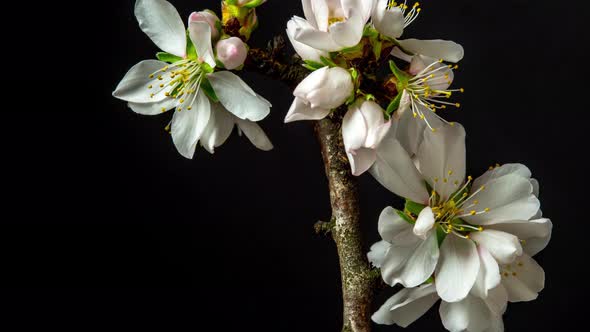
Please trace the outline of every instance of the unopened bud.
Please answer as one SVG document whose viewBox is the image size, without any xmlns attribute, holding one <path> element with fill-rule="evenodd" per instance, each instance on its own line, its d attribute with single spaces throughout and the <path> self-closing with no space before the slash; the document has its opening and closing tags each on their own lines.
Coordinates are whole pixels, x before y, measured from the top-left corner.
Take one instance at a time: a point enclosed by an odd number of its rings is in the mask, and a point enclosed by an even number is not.
<svg viewBox="0 0 590 332">
<path fill-rule="evenodd" d="M 242 40 L 236 37 L 230 37 L 230 38 L 219 41 L 216 46 L 217 52 L 217 56 L 218 60 L 222 62 L 226 69 L 231 70 L 235 69 L 243 65 L 248 53 L 247 49 L 245 45 Z"/>
</svg>

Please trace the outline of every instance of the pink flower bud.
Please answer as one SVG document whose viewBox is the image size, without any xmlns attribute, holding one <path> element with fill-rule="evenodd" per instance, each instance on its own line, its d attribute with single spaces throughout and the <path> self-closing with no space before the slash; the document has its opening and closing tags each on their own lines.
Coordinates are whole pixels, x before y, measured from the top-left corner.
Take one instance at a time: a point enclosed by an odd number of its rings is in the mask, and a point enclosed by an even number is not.
<svg viewBox="0 0 590 332">
<path fill-rule="evenodd" d="M 225 39 L 218 42 L 216 47 L 217 51 L 217 58 L 222 62 L 226 69 L 231 70 L 241 66 L 246 59 L 248 52 L 245 45 L 242 40 L 236 37 L 230 37 L 232 38 Z"/>
<path fill-rule="evenodd" d="M 219 28 L 221 23 L 219 19 L 216 14 L 208 10 L 197 12 L 193 12 L 189 17 L 189 27 L 191 22 L 205 22 L 209 24 L 211 29 L 212 40 L 216 40 L 220 37 L 220 33 Z"/>
</svg>

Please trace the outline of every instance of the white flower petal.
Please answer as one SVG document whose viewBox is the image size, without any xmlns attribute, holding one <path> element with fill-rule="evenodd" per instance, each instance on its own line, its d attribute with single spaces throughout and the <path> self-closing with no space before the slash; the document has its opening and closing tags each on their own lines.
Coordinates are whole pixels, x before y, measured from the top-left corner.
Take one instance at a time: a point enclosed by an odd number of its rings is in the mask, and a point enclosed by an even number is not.
<svg viewBox="0 0 590 332">
<path fill-rule="evenodd" d="M 139 23 L 140 27 L 157 46 L 162 50 L 171 54 L 184 58 L 186 54 L 186 49 L 187 43 L 184 23 L 174 6 L 167 1 L 163 0 L 137 0 L 135 6 L 135 15 Z"/>
<path fill-rule="evenodd" d="M 518 238 L 512 234 L 492 229 L 485 229 L 480 232 L 471 232 L 471 239 L 475 241 L 479 245 L 485 247 L 496 260 L 501 264 L 509 264 L 513 262 L 517 256 L 522 255 L 522 247 Z"/>
<path fill-rule="evenodd" d="M 213 103 L 211 106 L 211 114 L 210 119 L 201 137 L 201 143 L 208 152 L 213 154 L 215 148 L 221 146 L 227 139 L 230 135 L 234 127 L 236 118 L 218 103 Z"/>
<path fill-rule="evenodd" d="M 126 74 L 113 93 L 113 97 L 126 101 L 134 103 L 150 103 L 159 102 L 167 99 L 163 90 L 158 94 L 160 84 L 167 84 L 171 79 L 169 75 L 162 75 L 162 79 L 160 82 L 157 72 L 169 65 L 164 62 L 156 60 L 144 60 L 132 67 Z M 149 78 L 153 74 L 156 76 Z"/>
<path fill-rule="evenodd" d="M 241 119 L 257 122 L 265 118 L 270 112 L 271 104 L 265 99 L 256 94 L 246 83 L 233 73 L 226 71 L 220 71 L 207 76 L 221 104 L 231 113 Z"/>
<path fill-rule="evenodd" d="M 397 293 L 383 304 L 378 311 L 373 314 L 371 318 L 377 324 L 391 325 L 396 324 L 401 327 L 407 327 L 427 312 L 439 298 L 436 293 L 435 288 L 432 284 L 428 284 L 412 289 L 403 289 Z"/>
<path fill-rule="evenodd" d="M 400 144 L 397 140 L 384 140 L 377 150 L 377 157 L 376 161 L 370 170 L 371 175 L 383 186 L 394 193 L 400 196 L 422 204 L 427 204 L 429 197 L 426 187 L 421 177 L 405 149 Z"/>
<path fill-rule="evenodd" d="M 151 103 L 135 103 L 129 102 L 128 106 L 136 113 L 144 115 L 158 115 L 170 110 L 174 108 L 178 102 L 178 101 L 172 98 L 167 98 L 159 102 Z"/>
<path fill-rule="evenodd" d="M 475 284 L 471 291 L 472 294 L 484 299 L 488 297 L 488 292 L 498 286 L 501 280 L 500 275 L 499 267 L 497 262 L 485 247 L 480 245 L 477 248 L 480 261 L 480 269 Z"/>
<path fill-rule="evenodd" d="M 506 289 L 508 293 L 508 300 L 511 302 L 516 302 L 531 301 L 537 298 L 538 294 L 544 287 L 545 279 L 545 275 L 543 270 L 534 259 L 524 253 L 521 257 L 517 258 L 516 262 L 510 265 L 510 270 L 503 266 L 504 272 L 502 278 L 502 284 Z"/>
<path fill-rule="evenodd" d="M 389 0 L 378 0 L 374 10 L 373 9 L 372 21 L 378 31 L 382 34 L 388 37 L 397 39 L 403 34 L 405 22 L 401 8 L 397 7 L 397 6 L 387 10 L 389 4 Z"/>
<path fill-rule="evenodd" d="M 534 256 L 546 247 L 551 238 L 552 230 L 552 222 L 548 219 L 543 218 L 527 221 L 510 221 L 488 226 L 487 228 L 503 231 L 517 236 L 520 240 L 524 240 L 522 245 L 524 252 L 530 256 Z"/>
<path fill-rule="evenodd" d="M 530 180 L 533 187 L 533 194 L 537 197 L 539 197 L 540 187 L 539 183 L 537 179 L 531 178 Z"/>
<path fill-rule="evenodd" d="M 367 257 L 369 261 L 374 267 L 379 268 L 381 267 L 387 253 L 387 252 L 391 246 L 389 242 L 382 240 L 372 245 L 368 254 L 367 253 Z"/>
<path fill-rule="evenodd" d="M 491 317 L 493 316 L 486 304 L 482 299 L 473 296 L 469 296 L 458 302 L 450 303 L 443 301 L 440 306 L 439 311 L 444 327 L 448 330 L 454 332 L 464 331 L 475 332 L 482 332 L 491 326 Z"/>
<path fill-rule="evenodd" d="M 440 40 L 429 40 L 407 39 L 405 40 L 398 40 L 401 47 L 405 50 L 413 53 L 427 56 L 438 59 L 442 59 L 446 61 L 455 63 L 461 61 L 464 55 L 464 50 L 462 46 L 452 41 Z"/>
<path fill-rule="evenodd" d="M 491 181 L 499 178 L 505 175 L 512 174 L 520 176 L 526 179 L 530 179 L 532 174 L 530 170 L 525 165 L 521 164 L 505 164 L 499 167 L 496 167 L 491 170 L 486 171 L 483 175 L 474 180 L 473 187 L 478 188 L 485 185 Z"/>
<path fill-rule="evenodd" d="M 420 213 L 417 219 L 413 229 L 414 234 L 422 239 L 426 239 L 427 234 L 431 231 L 433 227 L 435 222 L 435 218 L 431 207 L 427 206 Z"/>
<path fill-rule="evenodd" d="M 508 300 L 508 294 L 504 286 L 500 284 L 499 286 L 489 291 L 488 296 L 484 300 L 484 301 L 494 316 L 501 317 L 505 312 L 507 308 Z"/>
<path fill-rule="evenodd" d="M 354 153 L 347 153 L 347 154 L 351 168 L 352 174 L 355 176 L 359 176 L 369 170 L 376 160 L 376 151 L 373 149 L 361 148 L 354 151 Z"/>
<path fill-rule="evenodd" d="M 406 287 L 415 287 L 420 285 L 430 278 L 436 267 L 439 257 L 439 251 L 436 231 L 431 231 L 425 241 L 416 237 L 416 242 L 412 244 L 404 245 L 393 244 L 382 263 L 381 272 L 383 280 L 389 285 L 393 286 L 399 283 Z"/>
<path fill-rule="evenodd" d="M 368 135 L 368 124 L 366 120 L 359 104 L 352 105 L 344 116 L 342 124 L 342 129 L 343 141 L 346 152 L 351 153 L 358 149 L 365 146 L 365 142 Z"/>
<path fill-rule="evenodd" d="M 295 22 L 295 17 L 287 23 L 287 33 L 288 37 L 292 44 L 295 50 L 303 60 L 309 60 L 317 62 L 321 62 L 321 56 L 327 57 L 328 53 L 324 51 L 317 50 L 314 48 L 302 43 L 296 41 L 294 37 L 298 27 L 302 28 L 301 26 L 309 25 L 309 23 L 301 18 L 296 18 L 301 20 L 299 25 Z M 307 29 L 313 29 L 313 26 L 308 26 Z"/>
<path fill-rule="evenodd" d="M 365 22 L 363 21 L 362 12 L 355 8 L 350 10 L 350 16 L 344 21 L 335 23 L 330 26 L 329 31 L 330 35 L 335 42 L 340 45 L 344 48 L 353 47 L 357 45 L 360 41 L 363 35 L 364 25 L 365 27 Z"/>
<path fill-rule="evenodd" d="M 263 151 L 269 151 L 273 149 L 273 145 L 270 140 L 262 129 L 257 123 L 250 121 L 236 118 L 236 123 L 240 129 L 250 141 L 254 146 Z"/>
<path fill-rule="evenodd" d="M 203 92 L 199 92 L 191 106 L 191 109 L 185 108 L 180 111 L 176 111 L 174 114 L 171 125 L 171 133 L 173 141 L 180 154 L 186 158 L 191 159 L 193 158 L 197 144 L 209 121 L 211 112 L 211 108 L 209 100 Z"/>
<path fill-rule="evenodd" d="M 466 202 L 464 206 L 471 206 L 477 199 L 477 203 L 478 210 L 490 209 L 485 213 L 481 213 L 474 215 L 464 216 L 465 221 L 479 225 L 487 225 L 516 220 L 528 220 L 537 214 L 540 206 L 539 200 L 532 194 L 533 188 L 529 180 L 519 175 L 513 174 L 508 174 L 489 181 L 481 191 Z M 478 190 L 482 187 L 472 187 L 472 193 Z"/>
<path fill-rule="evenodd" d="M 457 123 L 453 126 L 447 125 L 443 126 L 435 132 L 428 130 L 424 130 L 424 139 L 418 150 L 417 156 L 421 167 L 420 171 L 423 175 L 425 180 L 435 189 L 440 196 L 441 201 L 445 201 L 455 192 L 459 189 L 465 178 L 466 165 L 465 131 L 462 125 Z"/>
<path fill-rule="evenodd" d="M 410 243 L 414 243 L 416 240 L 412 233 L 412 225 L 399 216 L 399 213 L 404 213 L 394 209 L 391 207 L 386 207 L 380 214 L 378 222 L 378 230 L 383 240 L 400 245 Z"/>
<path fill-rule="evenodd" d="M 479 256 L 475 244 L 470 240 L 461 238 L 450 233 L 444 240 L 440 248 L 440 261 L 437 266 L 435 275 L 437 292 L 442 299 L 447 302 L 458 302 L 466 297 L 476 281 L 480 266 Z"/>
<path fill-rule="evenodd" d="M 333 52 L 338 51 L 344 48 L 344 47 L 338 44 L 333 40 L 331 35 L 327 32 L 314 29 L 301 28 L 297 28 L 294 35 L 294 39 L 299 42 L 307 45 L 318 50 L 329 52 Z"/>
<path fill-rule="evenodd" d="M 302 99 L 296 96 L 295 99 L 290 109 L 285 118 L 285 123 L 306 120 L 320 120 L 326 117 L 330 113 L 331 109 L 313 108 Z"/>
<path fill-rule="evenodd" d="M 212 32 L 211 28 L 209 24 L 205 22 L 200 22 L 191 22 L 189 26 L 189 35 L 191 40 L 195 47 L 198 56 L 203 59 L 203 61 L 210 65 L 214 69 L 216 65 L 214 54 L 212 48 L 212 44 L 211 40 L 212 36 Z"/>
<path fill-rule="evenodd" d="M 304 15 L 309 23 L 311 25 L 315 28 L 317 28 L 317 24 L 315 19 L 315 15 L 312 9 L 312 0 L 302 0 L 302 4 Z"/>
</svg>

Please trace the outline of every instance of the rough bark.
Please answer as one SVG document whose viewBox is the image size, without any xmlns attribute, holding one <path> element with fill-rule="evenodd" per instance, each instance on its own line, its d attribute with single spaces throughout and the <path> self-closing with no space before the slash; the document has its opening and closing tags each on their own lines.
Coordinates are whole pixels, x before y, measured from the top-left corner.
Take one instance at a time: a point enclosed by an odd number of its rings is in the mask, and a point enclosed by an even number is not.
<svg viewBox="0 0 590 332">
<path fill-rule="evenodd" d="M 329 183 L 332 212 L 332 219 L 330 223 L 322 223 L 317 225 L 318 230 L 330 231 L 336 244 L 339 258 L 342 282 L 343 304 L 343 332 L 367 332 L 371 330 L 371 315 L 373 294 L 378 279 L 372 271 L 366 256 L 366 249 L 363 244 L 360 223 L 357 182 L 355 177 L 351 174 L 350 166 L 344 149 L 341 132 L 342 118 L 346 110 L 342 108 L 337 110 L 329 117 L 315 123 L 315 132 L 320 145 L 326 173 Z M 269 46 L 267 50 L 257 49 L 252 49 L 247 64 L 247 68 L 280 80 L 293 88 L 310 73 L 295 59 L 280 59 L 281 40 L 275 39 Z"/>
<path fill-rule="evenodd" d="M 327 177 L 329 181 L 333 227 L 331 233 L 337 247 L 340 263 L 340 268 L 342 280 L 343 304 L 343 331 L 365 332 L 371 330 L 371 316 L 373 292 L 376 284 L 376 279 L 367 260 L 361 234 L 357 182 L 355 177 L 351 173 L 347 158 L 345 153 L 340 129 L 344 110 L 340 109 L 333 114 L 333 116 L 317 122 L 315 128 L 317 138 L 320 143 Z"/>
</svg>

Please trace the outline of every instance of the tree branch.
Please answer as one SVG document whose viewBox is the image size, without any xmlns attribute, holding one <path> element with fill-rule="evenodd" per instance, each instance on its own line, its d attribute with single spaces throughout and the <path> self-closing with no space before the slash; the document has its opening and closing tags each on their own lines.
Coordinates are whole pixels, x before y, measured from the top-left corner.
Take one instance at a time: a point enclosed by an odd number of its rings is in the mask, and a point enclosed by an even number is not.
<svg viewBox="0 0 590 332">
<path fill-rule="evenodd" d="M 326 173 L 329 183 L 332 212 L 332 218 L 330 223 L 316 223 L 316 231 L 330 231 L 337 247 L 339 257 L 342 281 L 343 303 L 343 332 L 367 332 L 371 330 L 371 317 L 373 295 L 379 279 L 378 275 L 372 271 L 366 256 L 366 249 L 363 244 L 360 223 L 357 182 L 355 177 L 351 174 L 350 166 L 344 149 L 341 132 L 342 119 L 346 111 L 346 107 L 341 107 L 326 118 L 315 123 L 315 132 L 320 145 Z M 276 37 L 266 50 L 260 49 L 251 49 L 246 65 L 246 69 L 252 70 L 282 81 L 293 88 L 309 74 L 308 70 L 301 66 L 301 62 L 295 58 L 281 60 L 284 42 Z"/>
</svg>

